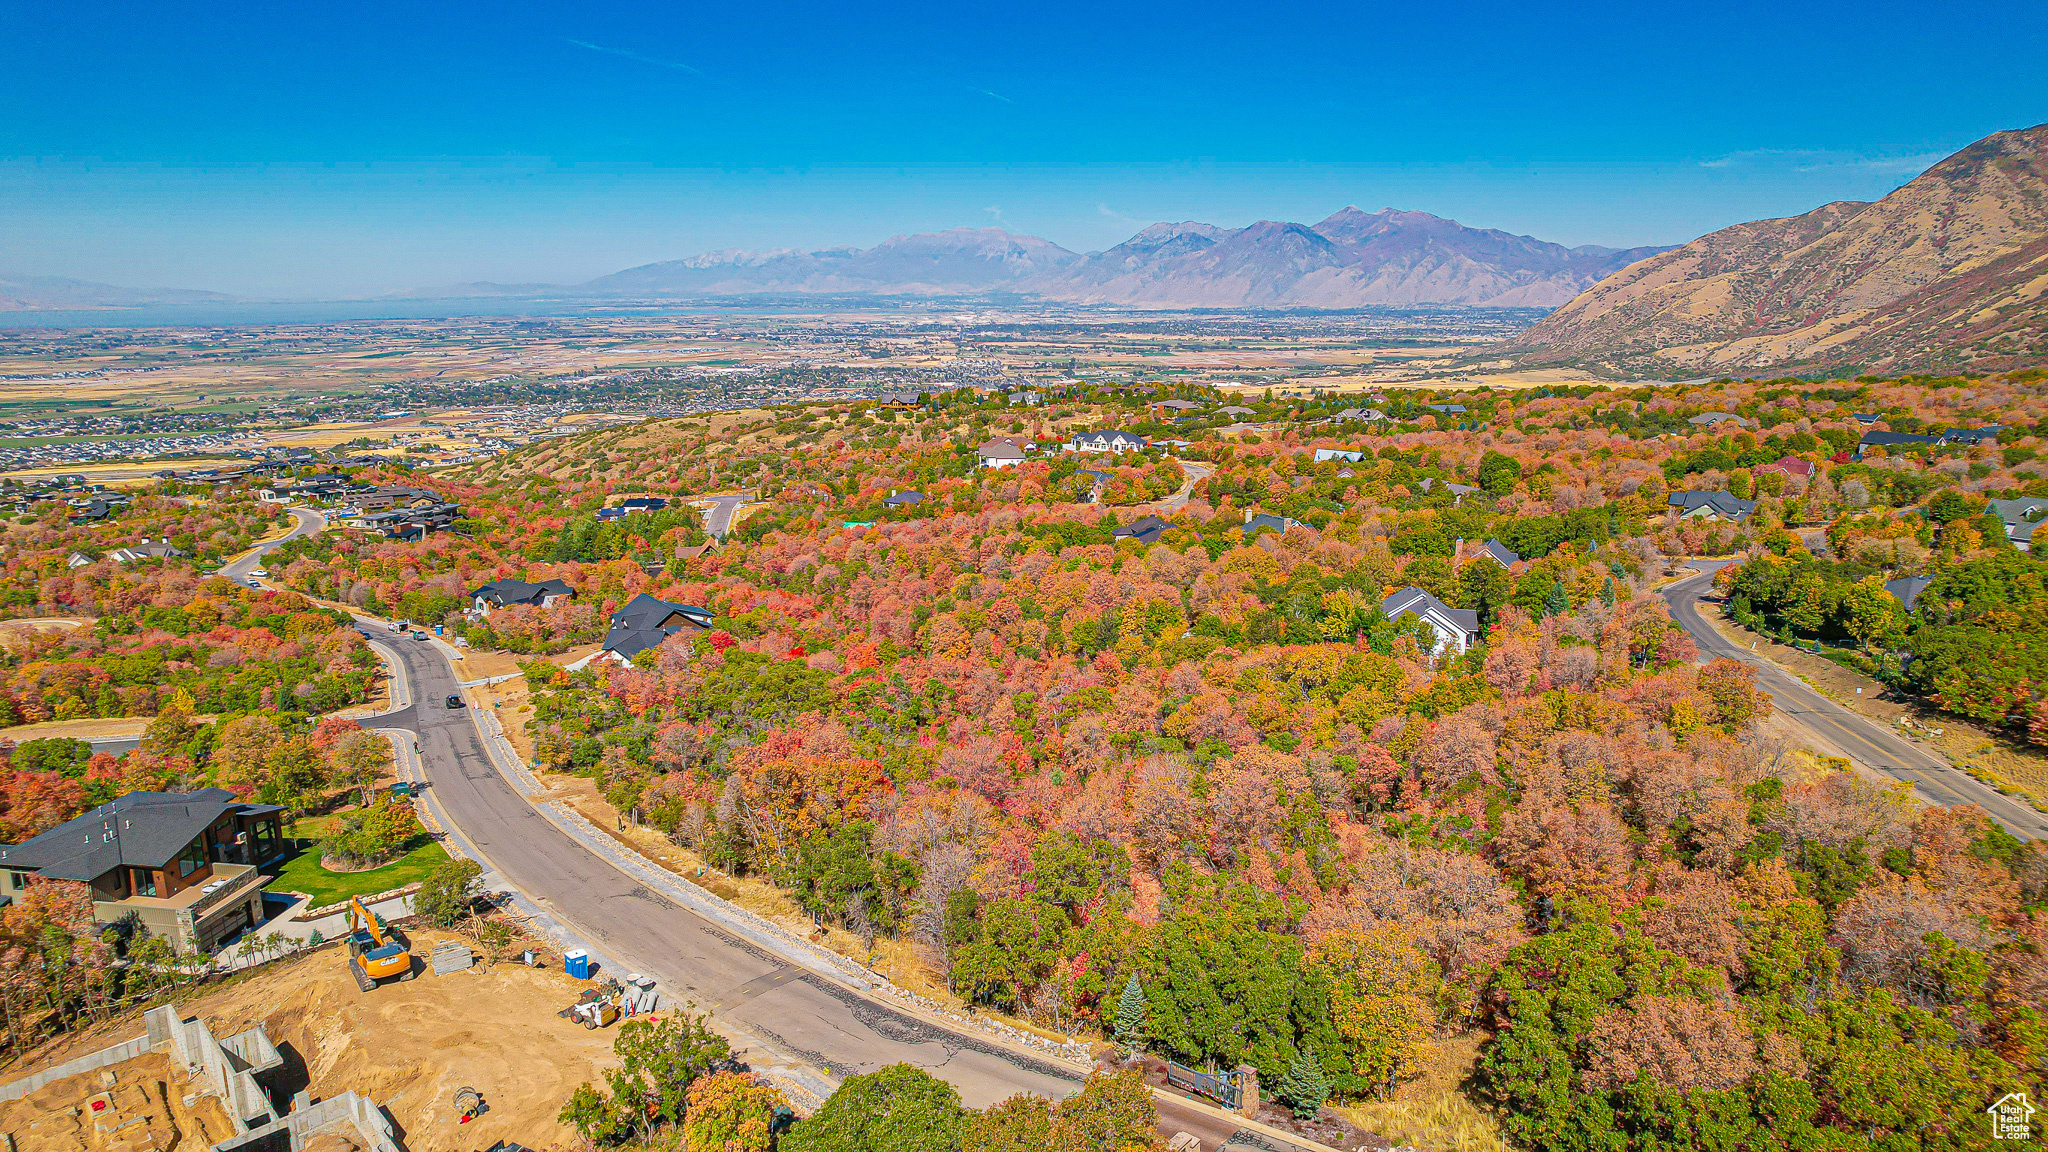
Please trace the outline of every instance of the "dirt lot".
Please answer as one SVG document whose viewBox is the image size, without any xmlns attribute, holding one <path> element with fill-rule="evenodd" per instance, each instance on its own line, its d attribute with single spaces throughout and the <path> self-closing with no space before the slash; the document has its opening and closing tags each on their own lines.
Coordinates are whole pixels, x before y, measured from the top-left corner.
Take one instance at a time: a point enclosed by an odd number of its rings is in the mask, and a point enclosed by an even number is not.
<svg viewBox="0 0 2048 1152">
<path fill-rule="evenodd" d="M 0 1104 L 0 1133 L 5 1133 L 9 1147 L 20 1152 L 75 1152 L 81 1148 L 101 1152 L 198 1152 L 235 1134 L 219 1098 L 203 1095 L 188 1109 L 182 1099 L 200 1086 L 164 1054 L 151 1053 L 116 1065 L 56 1081 L 21 1099 Z M 88 1101 L 101 1094 L 107 1095 L 106 1107 L 95 1115 Z"/>
<path fill-rule="evenodd" d="M 1764 638 L 1727 620 L 1721 605 L 1703 602 L 1700 613 L 1727 637 L 1757 642 L 1757 652 L 1842 706 L 1884 724 L 1948 757 L 1956 766 L 2015 795 L 2029 794 L 2036 807 L 2048 807 L 2048 755 L 1956 716 L 1936 710 L 1915 699 L 1892 694 L 1881 683 L 1826 658 Z"/>
<path fill-rule="evenodd" d="M 544 1149 L 576 1146 L 580 1137 L 554 1120 L 559 1107 L 579 1083 L 600 1081 L 602 1068 L 615 1066 L 610 1048 L 617 1027 L 590 1032 L 553 1015 L 587 985 L 564 975 L 556 964 L 540 971 L 501 963 L 480 974 L 431 975 L 361 993 L 346 971 L 346 949 L 332 944 L 301 960 L 290 961 L 213 992 L 177 1002 L 185 1017 L 204 1016 L 216 1035 L 224 1037 L 262 1022 L 274 1043 L 296 1054 L 315 1100 L 352 1089 L 383 1104 L 400 1127 L 408 1152 L 466 1152 L 505 1139 Z M 5 1079 L 103 1047 L 140 1031 L 140 1017 L 76 1038 L 41 1055 L 34 1066 L 5 1073 Z M 482 1093 L 491 1110 L 470 1124 L 458 1125 L 449 1102 L 457 1088 L 468 1085 Z M 414 953 L 422 957 L 450 934 L 421 929 L 412 934 Z M 212 1140 L 190 1145 L 203 1150 Z"/>
</svg>

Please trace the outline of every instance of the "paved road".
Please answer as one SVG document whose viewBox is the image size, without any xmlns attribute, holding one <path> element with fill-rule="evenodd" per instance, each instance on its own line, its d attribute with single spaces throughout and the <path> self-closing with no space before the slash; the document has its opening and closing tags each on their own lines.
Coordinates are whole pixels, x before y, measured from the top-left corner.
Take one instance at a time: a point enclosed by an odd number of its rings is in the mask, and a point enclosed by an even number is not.
<svg viewBox="0 0 2048 1152">
<path fill-rule="evenodd" d="M 1185 507 L 1190 500 L 1193 487 L 1201 480 L 1209 476 L 1213 470 L 1210 466 L 1197 462 L 1182 460 L 1181 464 L 1185 474 L 1184 482 L 1177 492 L 1149 506 L 1154 509 L 1170 513 L 1179 511 Z"/>
<path fill-rule="evenodd" d="M 997 1050 L 973 1051 L 958 1038 L 791 965 L 731 935 L 637 882 L 565 834 L 515 791 L 494 765 L 468 709 L 447 709 L 443 701 L 459 689 L 443 655 L 431 644 L 392 642 L 412 689 L 413 706 L 377 719 L 378 727 L 405 727 L 417 733 L 424 768 L 436 801 L 501 876 L 608 952 L 660 980 L 664 987 L 779 1049 L 779 1059 L 808 1064 L 842 1076 L 901 1061 L 924 1067 L 956 1084 L 970 1105 L 985 1106 L 1021 1090 L 1061 1097 L 1076 1088 L 1076 1081 L 1055 1066 Z"/>
<path fill-rule="evenodd" d="M 1839 748 L 1858 763 L 1913 784 L 1917 795 L 1928 803 L 1944 805 L 1976 804 L 2012 833 L 2029 839 L 2048 836 L 2048 815 L 2005 795 L 1952 766 L 1943 756 L 1833 701 L 1755 653 L 1723 636 L 1700 616 L 1697 599 L 1711 588 L 1713 576 L 1725 562 L 1698 562 L 1701 574 L 1667 586 L 1662 592 L 1674 618 L 1692 635 L 1703 659 L 1729 657 L 1755 666 L 1759 685 L 1772 694 L 1778 709 L 1798 724 Z"/>
<path fill-rule="evenodd" d="M 737 510 L 753 498 L 748 492 L 735 495 L 711 497 L 711 506 L 704 514 L 705 531 L 709 535 L 722 540 L 730 531 L 733 518 Z"/>
<path fill-rule="evenodd" d="M 471 710 L 445 708 L 446 697 L 458 691 L 454 673 L 436 644 L 392 640 L 364 630 L 397 657 L 410 704 L 374 719 L 376 727 L 416 732 L 423 766 L 435 801 L 500 876 L 585 937 L 746 1036 L 762 1038 L 768 1050 L 746 1053 L 755 1065 L 791 1063 L 824 1070 L 833 1080 L 900 1061 L 920 1066 L 956 1085 L 968 1105 L 981 1108 L 1022 1091 L 1058 1098 L 1078 1088 L 1078 1077 L 1064 1067 L 944 1029 L 785 962 L 649 889 L 567 835 L 516 792 L 491 760 Z M 1161 1103 L 1162 1131 L 1190 1131 L 1212 1150 L 1242 1133 L 1283 1149 L 1285 1141 L 1243 1130 L 1224 1116 L 1167 1101 Z"/>
<path fill-rule="evenodd" d="M 296 522 L 292 530 L 284 536 L 258 545 L 223 567 L 220 572 L 238 583 L 247 583 L 253 570 L 259 566 L 262 557 L 286 541 L 320 533 L 328 526 L 325 514 L 313 509 L 293 507 L 287 510 Z"/>
</svg>

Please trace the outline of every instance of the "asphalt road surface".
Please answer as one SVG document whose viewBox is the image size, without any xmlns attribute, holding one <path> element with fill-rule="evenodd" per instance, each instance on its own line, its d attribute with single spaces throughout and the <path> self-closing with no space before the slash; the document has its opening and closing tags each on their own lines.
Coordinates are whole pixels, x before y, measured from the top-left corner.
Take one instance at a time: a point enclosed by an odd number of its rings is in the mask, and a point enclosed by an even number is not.
<svg viewBox="0 0 2048 1152">
<path fill-rule="evenodd" d="M 294 507 L 287 510 L 296 522 L 292 530 L 284 536 L 258 545 L 235 560 L 223 566 L 220 572 L 238 583 L 247 584 L 252 570 L 260 566 L 262 557 L 286 541 L 320 533 L 326 529 L 327 521 L 323 513 L 312 509 Z"/>
<path fill-rule="evenodd" d="M 752 1063 L 798 1062 L 840 1078 L 904 1061 L 953 1083 L 969 1106 L 983 1107 L 1023 1091 L 1059 1098 L 1078 1088 L 1078 1077 L 1064 1067 L 936 1026 L 775 957 L 649 889 L 567 835 L 516 792 L 489 757 L 470 709 L 446 709 L 445 698 L 460 691 L 454 673 L 436 644 L 389 640 L 409 684 L 410 705 L 374 719 L 374 725 L 416 732 L 426 776 L 440 807 L 503 879 L 623 962 L 658 979 L 666 993 L 688 1000 L 744 1033 L 765 1039 L 775 1052 L 751 1054 Z M 1165 1101 L 1161 1106 L 1163 1131 L 1190 1131 L 1214 1150 L 1238 1132 L 1238 1126 L 1218 1116 Z"/>
<path fill-rule="evenodd" d="M 1885 726 L 1844 708 L 1762 657 L 1724 637 L 1702 618 L 1696 606 L 1724 562 L 1696 563 L 1702 574 L 1671 584 L 1662 591 L 1672 615 L 1694 639 L 1704 661 L 1726 656 L 1756 667 L 1758 684 L 1772 695 L 1777 708 L 1795 722 L 1838 748 L 1858 763 L 1913 784 L 1916 794 L 1928 803 L 1944 805 L 1977 804 L 2013 834 L 2029 839 L 2048 836 L 2048 816 L 2023 802 L 2010 798 L 1952 766 L 1945 758 Z"/>
<path fill-rule="evenodd" d="M 743 494 L 715 497 L 711 499 L 711 506 L 704 514 L 704 526 L 707 534 L 722 540 L 730 531 L 732 520 L 738 509 L 751 499 L 750 494 Z"/>
</svg>

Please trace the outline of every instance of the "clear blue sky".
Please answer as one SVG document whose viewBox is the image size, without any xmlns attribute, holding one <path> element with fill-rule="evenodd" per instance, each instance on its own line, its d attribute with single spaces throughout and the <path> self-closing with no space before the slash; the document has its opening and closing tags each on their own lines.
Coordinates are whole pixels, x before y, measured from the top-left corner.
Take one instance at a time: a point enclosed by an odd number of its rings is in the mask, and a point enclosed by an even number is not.
<svg viewBox="0 0 2048 1152">
<path fill-rule="evenodd" d="M 1944 154 L 1990 132 L 2048 121 L 2048 7 L 2039 0 L 2003 3 L 1413 4 L 1118 5 L 590 4 L 0 3 L 0 271 L 265 294 L 370 293 L 470 279 L 573 281 L 639 263 L 725 247 L 868 245 L 892 233 L 992 223 L 1082 249 L 1107 247 L 1153 219 L 1316 219 L 1346 204 L 1414 208 L 1572 244 L 1678 242 L 1732 222 L 1882 194 Z"/>
</svg>

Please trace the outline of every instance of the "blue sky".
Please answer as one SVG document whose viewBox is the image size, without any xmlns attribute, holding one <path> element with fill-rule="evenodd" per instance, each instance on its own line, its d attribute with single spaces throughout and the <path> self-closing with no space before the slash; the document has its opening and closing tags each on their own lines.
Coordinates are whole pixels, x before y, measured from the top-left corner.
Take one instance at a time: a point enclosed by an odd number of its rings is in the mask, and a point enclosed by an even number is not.
<svg viewBox="0 0 2048 1152">
<path fill-rule="evenodd" d="M 868 245 L 893 233 L 992 223 L 1082 249 L 1107 247 L 1153 219 L 1317 219 L 1346 204 L 1413 208 L 1572 244 L 1674 243 L 1737 221 L 1881 195 L 1943 155 L 1989 132 L 2048 121 L 2048 9 L 2038 0 L 1931 7 L 1924 3 L 1614 4 L 1078 5 L 634 4 L 530 5 L 0 3 L 0 271 L 288 296 L 372 293 L 465 280 L 574 281 L 634 264 L 726 247 Z"/>
</svg>

